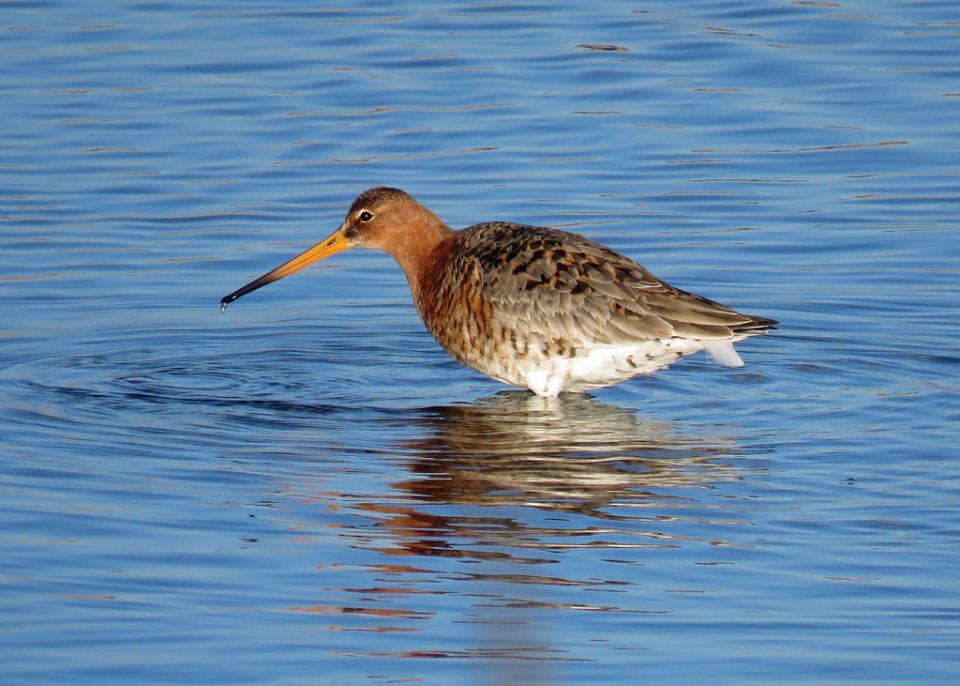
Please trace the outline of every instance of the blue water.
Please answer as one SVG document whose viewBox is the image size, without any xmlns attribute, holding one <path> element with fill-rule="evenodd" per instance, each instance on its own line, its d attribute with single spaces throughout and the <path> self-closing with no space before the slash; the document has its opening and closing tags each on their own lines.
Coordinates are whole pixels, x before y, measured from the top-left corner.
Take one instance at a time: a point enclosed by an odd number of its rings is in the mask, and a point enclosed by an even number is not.
<svg viewBox="0 0 960 686">
<path fill-rule="evenodd" d="M 0 596 L 0 679 L 5 684 L 207 684 L 956 683 L 960 678 L 960 465 L 959 218 L 960 211 L 960 11 L 951 0 L 928 2 L 387 3 L 383 4 L 23 2 L 0 3 Z M 656 375 L 550 404 L 490 381 L 450 360 L 421 327 L 400 271 L 387 255 L 355 250 L 242 299 L 221 316 L 217 300 L 335 229 L 355 194 L 377 183 L 404 187 L 455 227 L 500 218 L 577 230 L 627 253 L 675 285 L 782 322 L 780 332 L 738 345 L 747 367 L 733 371 L 694 357 Z"/>
</svg>

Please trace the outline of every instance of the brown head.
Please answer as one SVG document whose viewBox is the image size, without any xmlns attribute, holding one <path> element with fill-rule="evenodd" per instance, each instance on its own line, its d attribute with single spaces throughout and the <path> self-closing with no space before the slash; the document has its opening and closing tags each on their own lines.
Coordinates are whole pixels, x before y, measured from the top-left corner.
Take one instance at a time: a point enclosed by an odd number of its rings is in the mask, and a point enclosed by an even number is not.
<svg viewBox="0 0 960 686">
<path fill-rule="evenodd" d="M 413 287 L 416 283 L 420 270 L 429 256 L 437 246 L 452 235 L 453 231 L 432 212 L 418 203 L 414 198 L 402 190 L 386 187 L 374 187 L 363 192 L 354 200 L 341 226 L 328 237 L 292 259 L 221 299 L 222 307 L 249 293 L 341 251 L 354 247 L 366 247 L 382 250 L 394 257 L 406 274 Z"/>
</svg>

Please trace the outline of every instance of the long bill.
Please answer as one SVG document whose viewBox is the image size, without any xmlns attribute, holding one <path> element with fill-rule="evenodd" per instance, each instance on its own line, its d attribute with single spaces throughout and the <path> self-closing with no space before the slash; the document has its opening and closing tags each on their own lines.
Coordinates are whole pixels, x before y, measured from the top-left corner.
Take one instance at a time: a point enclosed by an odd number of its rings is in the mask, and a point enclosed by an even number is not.
<svg viewBox="0 0 960 686">
<path fill-rule="evenodd" d="M 345 235 L 342 226 L 327 238 L 278 267 L 222 298 L 220 302 L 222 309 L 235 300 L 266 285 L 290 275 L 314 263 L 351 247 L 352 244 Z"/>
</svg>

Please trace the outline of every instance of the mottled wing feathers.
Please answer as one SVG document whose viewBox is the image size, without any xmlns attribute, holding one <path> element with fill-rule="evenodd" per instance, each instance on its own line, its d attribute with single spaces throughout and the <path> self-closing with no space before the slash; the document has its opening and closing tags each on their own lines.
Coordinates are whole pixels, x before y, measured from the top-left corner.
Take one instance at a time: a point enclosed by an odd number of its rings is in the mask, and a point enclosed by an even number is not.
<svg viewBox="0 0 960 686">
<path fill-rule="evenodd" d="M 585 237 L 548 228 L 496 222 L 473 225 L 462 231 L 452 262 L 465 271 L 479 270 L 482 280 L 480 291 L 491 306 L 492 316 L 501 319 L 504 325 L 517 321 L 528 322 L 528 329 L 540 331 L 550 339 L 564 340 L 575 345 L 586 343 L 628 343 L 675 337 L 704 339 L 733 339 L 769 328 L 771 321 L 749 317 L 708 299 L 675 288 L 658 279 L 637 263 Z"/>
</svg>

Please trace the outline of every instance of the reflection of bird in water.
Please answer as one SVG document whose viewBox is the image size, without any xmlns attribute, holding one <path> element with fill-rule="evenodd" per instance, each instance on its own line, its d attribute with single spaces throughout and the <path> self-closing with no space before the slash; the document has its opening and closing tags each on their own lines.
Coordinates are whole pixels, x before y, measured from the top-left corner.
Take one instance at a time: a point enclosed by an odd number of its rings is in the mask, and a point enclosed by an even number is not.
<svg viewBox="0 0 960 686">
<path fill-rule="evenodd" d="M 407 277 L 415 305 L 429 332 L 453 358 L 495 379 L 529 389 L 542 396 L 555 396 L 564 391 L 577 392 L 614 384 L 664 368 L 684 356 L 704 350 L 721 363 L 735 368 L 744 365 L 732 344 L 751 336 L 765 333 L 777 324 L 774 320 L 742 314 L 715 301 L 672 287 L 632 260 L 583 236 L 549 228 L 502 222 L 480 223 L 457 232 L 402 190 L 380 187 L 363 192 L 353 203 L 339 229 L 312 248 L 221 299 L 222 307 L 242 296 L 345 249 L 359 245 L 384 250 L 395 258 Z"/>
<path fill-rule="evenodd" d="M 668 425 L 642 422 L 633 411 L 596 401 L 591 396 L 568 394 L 555 398 L 543 398 L 522 392 L 505 392 L 469 405 L 427 408 L 416 422 L 427 429 L 427 437 L 397 442 L 400 452 L 415 454 L 408 467 L 420 477 L 394 485 L 421 498 L 439 501 L 540 504 L 552 508 L 590 508 L 621 500 L 662 500 L 678 497 L 667 493 L 656 494 L 653 489 L 696 488 L 704 483 L 728 479 L 737 472 L 715 458 L 735 448 L 730 439 L 684 436 Z"/>
<path fill-rule="evenodd" d="M 427 408 L 417 418 L 384 421 L 400 430 L 415 425 L 422 438 L 396 439 L 381 452 L 409 470 L 411 477 L 391 483 L 394 489 L 409 495 L 405 499 L 373 497 L 355 508 L 378 523 L 374 534 L 366 524 L 356 530 L 358 546 L 375 548 L 391 556 L 434 556 L 537 563 L 545 560 L 535 551 L 579 547 L 639 548 L 676 547 L 681 540 L 718 542 L 715 523 L 725 520 L 725 508 L 712 501 L 712 490 L 722 482 L 738 479 L 741 471 L 720 458 L 738 448 L 732 438 L 687 436 L 669 425 L 643 422 L 630 410 L 598 402 L 590 396 L 569 394 L 555 398 L 541 398 L 525 392 L 507 391 L 469 405 Z"/>
<path fill-rule="evenodd" d="M 351 513 L 339 513 L 334 526 L 336 536 L 349 541 L 347 557 L 352 558 L 355 549 L 378 553 L 367 566 L 372 582 L 336 588 L 347 599 L 338 606 L 322 605 L 322 612 L 366 613 L 375 619 L 424 618 L 441 602 L 428 595 L 458 593 L 457 602 L 467 604 L 478 625 L 496 632 L 480 637 L 489 647 L 484 654 L 512 659 L 529 654 L 543 656 L 524 613 L 535 608 L 616 611 L 636 565 L 644 565 L 647 553 L 694 544 L 712 550 L 714 545 L 738 545 L 734 525 L 743 523 L 743 514 L 729 515 L 738 505 L 711 489 L 740 475 L 722 456 L 738 448 L 732 439 L 688 435 L 668 424 L 645 422 L 630 410 L 599 402 L 589 396 L 568 394 L 557 398 L 541 398 L 525 392 L 504 392 L 468 405 L 428 408 L 416 415 L 384 420 L 375 435 L 388 436 L 377 450 L 377 462 L 410 473 L 369 495 L 349 494 Z M 599 551 L 578 559 L 617 564 L 570 568 L 552 564 L 572 548 Z M 530 675 L 517 675 L 512 661 L 510 676 L 501 683 L 530 682 Z M 330 496 L 318 493 L 318 503 Z M 389 437 L 393 433 L 417 438 Z"/>
</svg>

